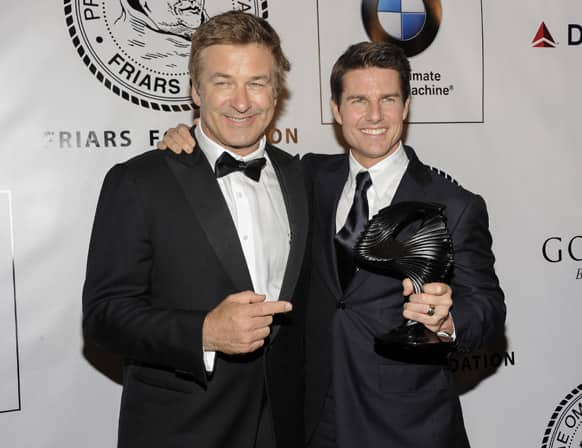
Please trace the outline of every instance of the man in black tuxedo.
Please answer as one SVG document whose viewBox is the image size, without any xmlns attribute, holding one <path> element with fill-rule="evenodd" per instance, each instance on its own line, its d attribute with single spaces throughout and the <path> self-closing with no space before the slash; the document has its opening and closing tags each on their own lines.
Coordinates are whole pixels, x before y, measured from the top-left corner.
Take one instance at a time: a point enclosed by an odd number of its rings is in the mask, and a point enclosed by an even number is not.
<svg viewBox="0 0 582 448">
<path fill-rule="evenodd" d="M 229 11 L 204 23 L 193 37 L 191 58 L 192 96 L 201 111 L 201 125 L 191 130 L 201 150 L 189 155 L 151 151 L 112 168 L 106 176 L 100 196 L 91 239 L 83 298 L 83 326 L 86 339 L 125 358 L 119 427 L 119 447 L 294 448 L 303 445 L 303 399 L 302 376 L 303 345 L 301 273 L 306 243 L 308 221 L 307 198 L 299 160 L 266 143 L 264 132 L 271 120 L 289 63 L 282 52 L 278 36 L 266 21 L 243 13 Z"/>
<path fill-rule="evenodd" d="M 423 352 L 391 353 L 376 346 L 374 338 L 401 324 L 403 316 L 419 322 L 461 351 L 471 351 L 502 332 L 505 318 L 504 297 L 495 274 L 486 207 L 482 198 L 460 187 L 449 177 L 422 164 L 413 149 L 402 144 L 402 132 L 410 104 L 410 65 L 402 50 L 392 44 L 363 42 L 350 47 L 337 61 L 331 75 L 332 111 L 349 147 L 347 155 L 307 155 L 302 161 L 309 187 L 312 211 L 311 233 L 312 249 L 310 283 L 306 319 L 306 434 L 309 448 L 398 447 L 468 447 L 459 400 L 441 349 L 429 349 Z M 385 206 L 403 201 L 423 201 L 443 204 L 454 247 L 455 262 L 449 285 L 442 283 L 424 284 L 423 294 L 413 294 L 410 281 L 354 269 L 345 258 L 352 251 L 340 241 L 347 228 L 361 229 L 362 223 L 353 219 L 358 209 L 364 222 Z M 194 143 L 182 125 L 170 131 L 159 147 L 190 151 Z M 411 297 L 402 311 L 403 295 Z"/>
</svg>

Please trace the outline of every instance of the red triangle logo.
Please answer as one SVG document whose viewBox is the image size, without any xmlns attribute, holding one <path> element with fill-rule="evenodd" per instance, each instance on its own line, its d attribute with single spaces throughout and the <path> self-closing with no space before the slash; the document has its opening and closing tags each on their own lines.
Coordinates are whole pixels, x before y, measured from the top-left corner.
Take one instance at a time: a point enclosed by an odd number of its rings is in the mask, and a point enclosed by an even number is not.
<svg viewBox="0 0 582 448">
<path fill-rule="evenodd" d="M 542 21 L 532 41 L 533 47 L 538 48 L 554 48 L 557 44 L 544 22 Z"/>
</svg>

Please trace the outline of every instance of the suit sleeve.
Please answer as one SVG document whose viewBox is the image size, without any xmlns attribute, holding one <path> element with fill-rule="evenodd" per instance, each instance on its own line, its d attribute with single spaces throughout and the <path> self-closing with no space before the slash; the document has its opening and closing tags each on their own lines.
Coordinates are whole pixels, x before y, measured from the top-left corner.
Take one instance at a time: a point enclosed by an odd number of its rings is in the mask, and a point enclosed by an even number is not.
<svg viewBox="0 0 582 448">
<path fill-rule="evenodd" d="M 189 374 L 203 384 L 207 383 L 202 356 L 202 326 L 206 313 L 196 311 L 160 308 L 152 305 L 150 291 L 150 274 L 152 267 L 152 244 L 148 231 L 146 215 L 137 182 L 125 165 L 116 165 L 107 175 L 104 181 L 97 207 L 89 249 L 86 276 L 83 292 L 83 327 L 85 338 L 103 349 L 122 355 L 127 359 Z"/>
<path fill-rule="evenodd" d="M 499 282 L 494 270 L 494 263 L 495 259 L 491 249 L 492 241 L 488 228 L 488 216 L 485 203 L 480 196 L 473 195 L 460 216 L 452 233 L 454 244 L 455 265 L 451 284 L 453 291 L 453 307 L 451 312 L 455 327 L 457 338 L 456 342 L 459 351 L 471 351 L 480 347 L 485 343 L 494 339 L 503 333 L 506 311 L 503 293 L 499 286 Z"/>
</svg>

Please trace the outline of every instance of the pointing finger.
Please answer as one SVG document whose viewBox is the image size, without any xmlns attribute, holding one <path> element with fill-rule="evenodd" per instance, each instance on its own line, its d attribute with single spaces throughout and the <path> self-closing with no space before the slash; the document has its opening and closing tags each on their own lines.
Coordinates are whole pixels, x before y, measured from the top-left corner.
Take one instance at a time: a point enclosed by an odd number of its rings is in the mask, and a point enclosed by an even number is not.
<svg viewBox="0 0 582 448">
<path fill-rule="evenodd" d="M 254 316 L 267 316 L 276 314 L 280 313 L 284 313 L 288 312 L 292 310 L 292 306 L 290 302 L 282 301 L 276 301 L 272 302 L 267 302 L 255 304 L 256 308 Z"/>
<path fill-rule="evenodd" d="M 243 292 L 232 294 L 228 296 L 228 300 L 234 302 L 245 304 L 249 304 L 253 303 L 262 302 L 265 300 L 265 295 L 260 295 L 255 293 L 251 291 L 243 291 Z"/>
</svg>

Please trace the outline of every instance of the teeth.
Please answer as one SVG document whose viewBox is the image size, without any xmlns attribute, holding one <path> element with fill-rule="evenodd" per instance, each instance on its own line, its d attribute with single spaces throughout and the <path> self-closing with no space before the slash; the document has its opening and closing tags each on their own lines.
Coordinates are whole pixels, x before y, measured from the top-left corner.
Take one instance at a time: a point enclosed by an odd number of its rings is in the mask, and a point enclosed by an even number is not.
<svg viewBox="0 0 582 448">
<path fill-rule="evenodd" d="M 243 122 L 249 119 L 251 117 L 239 117 L 227 116 L 227 118 L 233 121 Z"/>
<path fill-rule="evenodd" d="M 386 128 L 381 128 L 377 129 L 362 129 L 361 131 L 366 134 L 375 135 L 380 135 L 386 132 Z"/>
</svg>

